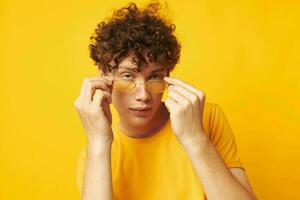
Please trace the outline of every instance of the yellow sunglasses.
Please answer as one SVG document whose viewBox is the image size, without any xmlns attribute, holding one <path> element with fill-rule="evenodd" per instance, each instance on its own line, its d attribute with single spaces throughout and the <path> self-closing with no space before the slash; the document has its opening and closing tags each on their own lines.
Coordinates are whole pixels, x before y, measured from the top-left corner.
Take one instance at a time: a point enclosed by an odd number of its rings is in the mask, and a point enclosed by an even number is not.
<svg viewBox="0 0 300 200">
<path fill-rule="evenodd" d="M 131 79 L 114 79 L 113 88 L 120 92 L 123 92 L 128 93 L 132 91 L 136 88 L 137 84 L 135 80 Z M 169 84 L 163 80 L 150 80 L 145 83 L 146 90 L 152 93 L 163 93 Z M 145 84 L 143 83 L 138 83 L 141 84 Z"/>
</svg>

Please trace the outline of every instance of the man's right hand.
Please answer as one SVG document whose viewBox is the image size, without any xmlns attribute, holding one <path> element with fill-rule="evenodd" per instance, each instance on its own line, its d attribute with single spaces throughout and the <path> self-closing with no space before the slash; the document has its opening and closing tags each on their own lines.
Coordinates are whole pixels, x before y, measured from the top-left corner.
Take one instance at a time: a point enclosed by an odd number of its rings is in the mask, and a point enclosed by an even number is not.
<svg viewBox="0 0 300 200">
<path fill-rule="evenodd" d="M 112 86 L 113 80 L 103 76 L 95 77 L 85 78 L 82 85 L 79 97 L 74 101 L 74 106 L 78 112 L 80 118 L 86 131 L 88 141 L 89 145 L 97 145 L 105 143 L 106 144 L 111 144 L 113 140 L 113 132 L 111 127 L 112 123 L 112 117 L 109 105 L 112 101 L 111 95 L 112 91 Z"/>
</svg>

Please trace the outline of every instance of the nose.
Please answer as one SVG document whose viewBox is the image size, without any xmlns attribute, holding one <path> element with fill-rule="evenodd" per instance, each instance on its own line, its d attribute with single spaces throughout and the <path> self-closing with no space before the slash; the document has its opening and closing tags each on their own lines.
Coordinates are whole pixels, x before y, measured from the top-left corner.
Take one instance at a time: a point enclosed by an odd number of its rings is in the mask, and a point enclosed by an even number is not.
<svg viewBox="0 0 300 200">
<path fill-rule="evenodd" d="M 150 92 L 147 91 L 146 86 L 144 83 L 140 83 L 136 85 L 136 97 L 135 97 L 137 101 L 149 101 L 151 99 L 151 95 Z"/>
</svg>

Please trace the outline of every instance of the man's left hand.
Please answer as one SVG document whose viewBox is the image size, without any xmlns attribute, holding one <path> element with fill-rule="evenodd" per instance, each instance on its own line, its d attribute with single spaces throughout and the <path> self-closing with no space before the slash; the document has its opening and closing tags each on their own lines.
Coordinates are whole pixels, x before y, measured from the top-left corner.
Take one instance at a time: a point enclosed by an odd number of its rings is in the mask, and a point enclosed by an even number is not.
<svg viewBox="0 0 300 200">
<path fill-rule="evenodd" d="M 183 81 L 173 77 L 165 77 L 164 80 L 169 84 L 168 91 L 168 96 L 165 102 L 165 104 L 170 113 L 171 124 L 176 136 L 180 143 L 184 144 L 195 139 L 197 140 L 201 138 L 206 137 L 203 127 L 203 113 L 205 101 L 205 93 L 202 91 Z"/>
</svg>

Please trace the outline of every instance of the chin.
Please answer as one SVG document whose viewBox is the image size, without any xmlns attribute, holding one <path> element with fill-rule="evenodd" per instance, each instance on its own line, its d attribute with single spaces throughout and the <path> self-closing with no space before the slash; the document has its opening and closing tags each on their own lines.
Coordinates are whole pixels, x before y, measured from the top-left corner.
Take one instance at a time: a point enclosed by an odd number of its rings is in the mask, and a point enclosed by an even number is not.
<svg viewBox="0 0 300 200">
<path fill-rule="evenodd" d="M 131 125 L 135 127 L 141 127 L 147 125 L 151 120 L 151 118 L 149 117 L 138 117 L 134 116 L 129 118 L 132 118 L 129 120 Z"/>
</svg>

